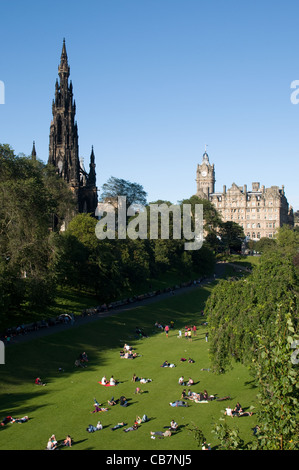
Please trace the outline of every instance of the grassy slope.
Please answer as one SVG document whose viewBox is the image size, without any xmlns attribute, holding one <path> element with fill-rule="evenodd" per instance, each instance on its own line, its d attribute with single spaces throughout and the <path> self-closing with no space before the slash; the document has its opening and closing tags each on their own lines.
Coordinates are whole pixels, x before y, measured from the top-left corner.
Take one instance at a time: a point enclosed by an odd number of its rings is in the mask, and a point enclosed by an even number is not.
<svg viewBox="0 0 299 470">
<path fill-rule="evenodd" d="M 10 414 L 16 418 L 28 414 L 31 420 L 24 424 L 11 424 L 1 429 L 0 449 L 44 449 L 52 432 L 60 440 L 70 433 L 77 443 L 72 449 L 150 449 L 196 450 L 196 442 L 186 428 L 187 424 L 193 422 L 201 428 L 213 447 L 218 444 L 211 430 L 213 424 L 222 416 L 221 412 L 228 403 L 234 405 L 238 400 L 244 408 L 254 404 L 256 392 L 252 387 L 247 369 L 237 364 L 228 374 L 217 376 L 200 369 L 209 367 L 208 346 L 204 339 L 206 328 L 199 325 L 204 320 L 200 315 L 211 287 L 194 289 L 187 294 L 176 294 L 163 301 L 143 307 L 136 307 L 129 311 L 56 334 L 18 345 L 12 345 L 6 348 L 6 364 L 0 368 L 1 391 L 0 417 Z M 169 402 L 180 398 L 182 388 L 176 383 L 182 374 L 186 377 L 191 376 L 197 384 L 193 387 L 196 392 L 207 389 L 209 393 L 221 396 L 229 394 L 232 398 L 231 402 L 220 402 L 214 401 L 207 404 L 193 404 L 188 408 L 171 408 Z M 104 413 L 92 414 L 94 396 L 106 406 L 112 394 L 118 399 L 121 394 L 130 398 L 130 406 L 124 409 L 118 405 Z M 255 416 L 236 419 L 226 418 L 231 426 L 238 427 L 246 443 L 252 439 L 252 428 L 255 424 Z M 113 432 L 109 428 L 123 420 L 131 426 L 136 416 L 145 414 L 151 419 L 134 432 L 125 433 L 120 429 Z M 170 438 L 150 440 L 150 431 L 161 431 L 173 418 L 182 426 L 180 432 Z M 183 339 L 177 339 L 177 331 L 187 323 L 199 326 L 197 336 L 191 343 Z M 119 359 L 119 351 L 125 342 L 132 344 L 141 356 L 133 360 Z M 146 393 L 134 395 L 135 385 L 130 381 L 133 373 L 153 379 L 151 383 L 141 386 Z M 87 369 L 74 369 L 74 360 L 84 349 L 91 360 Z M 172 320 L 176 323 L 168 338 L 153 326 L 156 320 L 165 323 Z M 115 388 L 104 388 L 97 383 L 103 375 L 115 377 L 122 382 Z M 100 418 L 105 429 L 89 435 L 85 429 L 90 424 L 96 424 Z M 135 326 L 143 327 L 150 337 L 140 340 L 134 337 Z M 47 382 L 47 387 L 36 387 L 33 382 L 37 375 Z M 164 360 L 175 363 L 176 367 L 172 369 L 159 368 Z M 179 363 L 180 357 L 190 357 L 196 360 L 195 364 Z M 58 372 L 59 367 L 64 369 L 63 373 Z"/>
<path fill-rule="evenodd" d="M 0 332 L 5 331 L 6 328 L 15 327 L 22 324 L 27 324 L 32 322 L 44 320 L 55 317 L 65 313 L 72 313 L 75 315 L 81 314 L 83 310 L 96 306 L 99 302 L 93 293 L 84 292 L 73 289 L 68 286 L 58 286 L 55 299 L 48 307 L 41 310 L 20 310 L 17 312 L 11 312 L 9 317 L 0 317 Z M 154 278 L 146 280 L 134 285 L 133 288 L 124 291 L 117 300 L 123 299 L 148 292 L 175 286 L 175 285 L 192 280 L 198 279 L 199 275 L 194 272 L 183 272 L 172 269 Z"/>
</svg>

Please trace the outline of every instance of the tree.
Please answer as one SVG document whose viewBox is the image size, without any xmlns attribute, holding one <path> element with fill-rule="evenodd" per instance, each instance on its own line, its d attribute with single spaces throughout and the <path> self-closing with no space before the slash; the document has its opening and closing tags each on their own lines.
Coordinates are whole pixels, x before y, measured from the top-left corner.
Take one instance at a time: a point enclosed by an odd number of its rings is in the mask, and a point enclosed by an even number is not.
<svg viewBox="0 0 299 470">
<path fill-rule="evenodd" d="M 42 163 L 34 160 L 30 157 L 16 156 L 9 145 L 0 145 L 0 284 L 4 288 L 0 290 L 0 303 L 4 309 L 0 311 L 4 316 L 8 313 L 42 306 L 48 304 L 55 292 L 55 273 L 53 269 L 53 248 L 50 243 L 51 227 L 51 219 L 53 212 L 58 212 L 62 218 L 70 207 L 66 201 L 70 202 L 71 198 L 68 199 L 66 186 L 61 186 L 60 178 L 49 171 Z"/>
<path fill-rule="evenodd" d="M 129 181 L 122 179 L 114 177 L 110 177 L 106 183 L 102 187 L 102 191 L 101 200 L 104 201 L 111 199 L 111 200 L 115 200 L 118 196 L 122 196 L 126 197 L 126 201 L 127 207 L 133 204 L 139 204 L 145 206 L 146 204 L 146 198 L 147 194 L 141 185 L 137 183 L 133 183 Z"/>
<path fill-rule="evenodd" d="M 274 245 L 276 244 L 276 240 L 272 238 L 273 239 L 271 239 L 267 237 L 262 237 L 261 239 L 255 242 L 254 246 L 254 250 L 261 253 L 269 249 L 273 249 Z"/>
<path fill-rule="evenodd" d="M 214 206 L 211 202 L 206 199 L 202 199 L 195 195 L 181 201 L 180 202 L 181 205 L 186 204 L 191 204 L 191 210 L 194 217 L 195 210 L 195 205 L 200 203 L 203 207 L 204 229 L 207 235 L 210 234 L 217 234 L 218 230 L 221 225 L 221 218 Z"/>
<path fill-rule="evenodd" d="M 230 255 L 231 250 L 236 251 L 241 251 L 241 247 L 242 243 L 245 238 L 245 235 L 242 227 L 238 224 L 232 221 L 228 221 L 221 224 L 220 233 L 220 237 L 224 247 L 224 250 Z"/>
<path fill-rule="evenodd" d="M 298 280 L 295 267 L 291 256 L 282 257 L 280 253 L 275 251 L 269 256 L 263 255 L 258 265 L 253 268 L 252 274 L 247 277 L 236 280 L 221 280 L 211 294 L 206 303 L 210 335 L 210 353 L 214 370 L 218 371 L 225 370 L 233 359 L 248 364 L 254 358 L 258 347 L 256 333 L 262 324 L 264 334 L 268 341 L 272 340 L 274 334 L 273 327 L 276 305 L 282 303 L 286 314 L 291 302 L 295 302 L 294 316 L 298 308 L 297 294 L 298 288 Z"/>
<path fill-rule="evenodd" d="M 263 329 L 259 327 L 258 338 L 259 345 L 257 358 L 253 363 L 252 367 L 256 377 L 256 381 L 259 391 L 258 397 L 259 401 L 259 410 L 257 414 L 258 426 L 257 440 L 253 446 L 254 449 L 273 450 L 299 450 L 299 428 L 297 419 L 298 403 L 298 359 L 292 359 L 294 348 L 299 345 L 299 336 L 296 332 L 296 328 L 293 321 L 291 313 L 284 314 L 278 306 L 272 341 L 268 342 L 265 337 Z"/>
</svg>

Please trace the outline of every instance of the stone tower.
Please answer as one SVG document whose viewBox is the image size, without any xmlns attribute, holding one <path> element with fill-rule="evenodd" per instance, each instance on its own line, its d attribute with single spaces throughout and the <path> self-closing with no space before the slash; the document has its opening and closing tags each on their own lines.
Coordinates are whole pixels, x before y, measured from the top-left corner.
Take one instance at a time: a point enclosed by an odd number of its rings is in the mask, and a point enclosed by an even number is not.
<svg viewBox="0 0 299 470">
<path fill-rule="evenodd" d="M 90 172 L 88 173 L 81 167 L 79 157 L 78 131 L 77 122 L 75 121 L 76 107 L 75 101 L 73 98 L 73 89 L 72 82 L 69 83 L 70 69 L 66 49 L 65 41 L 64 39 L 60 61 L 58 68 L 59 81 L 56 79 L 55 90 L 55 97 L 52 103 L 52 114 L 53 116 L 50 127 L 49 148 L 49 154 L 48 163 L 53 165 L 57 170 L 58 174 L 67 182 L 74 194 L 77 204 L 77 211 L 80 212 L 94 213 L 97 206 L 97 195 L 94 150 L 92 149 L 90 160 Z"/>
<path fill-rule="evenodd" d="M 202 163 L 197 165 L 197 175 L 196 173 L 197 190 L 196 194 L 198 197 L 208 199 L 210 194 L 214 193 L 215 187 L 215 173 L 214 164 L 210 165 L 209 158 L 206 149 L 203 155 Z"/>
</svg>

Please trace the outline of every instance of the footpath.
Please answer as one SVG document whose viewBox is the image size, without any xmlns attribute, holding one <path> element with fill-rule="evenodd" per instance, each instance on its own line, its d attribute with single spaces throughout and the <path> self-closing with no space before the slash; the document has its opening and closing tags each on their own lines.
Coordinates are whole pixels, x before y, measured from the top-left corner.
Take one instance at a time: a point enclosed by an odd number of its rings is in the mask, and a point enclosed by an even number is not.
<svg viewBox="0 0 299 470">
<path fill-rule="evenodd" d="M 60 332 L 70 328 L 76 328 L 88 323 L 99 320 L 99 319 L 133 310 L 141 306 L 161 301 L 172 296 L 174 291 L 163 292 L 157 295 L 139 300 L 132 304 L 121 305 L 117 307 L 103 311 L 99 311 L 91 315 L 81 316 L 76 316 L 74 322 L 61 323 L 31 331 L 11 337 L 9 345 L 17 344 Z M 238 265 L 234 265 L 230 263 L 222 263 L 220 262 L 216 264 L 213 277 L 204 279 L 199 283 L 192 283 L 188 286 L 179 288 L 175 290 L 175 295 L 181 295 L 208 284 L 224 276 L 226 268 L 229 265 L 233 267 L 237 270 L 241 270 L 248 271 L 248 269 Z"/>
</svg>

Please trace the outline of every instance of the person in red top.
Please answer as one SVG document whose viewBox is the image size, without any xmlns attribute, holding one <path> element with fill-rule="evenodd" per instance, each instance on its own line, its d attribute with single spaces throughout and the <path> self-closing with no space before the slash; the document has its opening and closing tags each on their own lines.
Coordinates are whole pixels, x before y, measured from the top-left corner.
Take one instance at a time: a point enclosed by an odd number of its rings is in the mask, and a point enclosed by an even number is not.
<svg viewBox="0 0 299 470">
<path fill-rule="evenodd" d="M 44 386 L 45 385 L 41 380 L 39 377 L 35 379 L 35 384 L 38 385 L 43 385 Z"/>
<path fill-rule="evenodd" d="M 2 425 L 0 426 L 4 426 L 5 424 L 9 424 L 8 423 L 13 421 L 13 420 L 12 416 L 8 416 L 4 418 L 0 424 Z"/>
<path fill-rule="evenodd" d="M 165 328 L 166 337 L 168 337 L 169 327 L 170 326 L 166 325 Z"/>
</svg>

